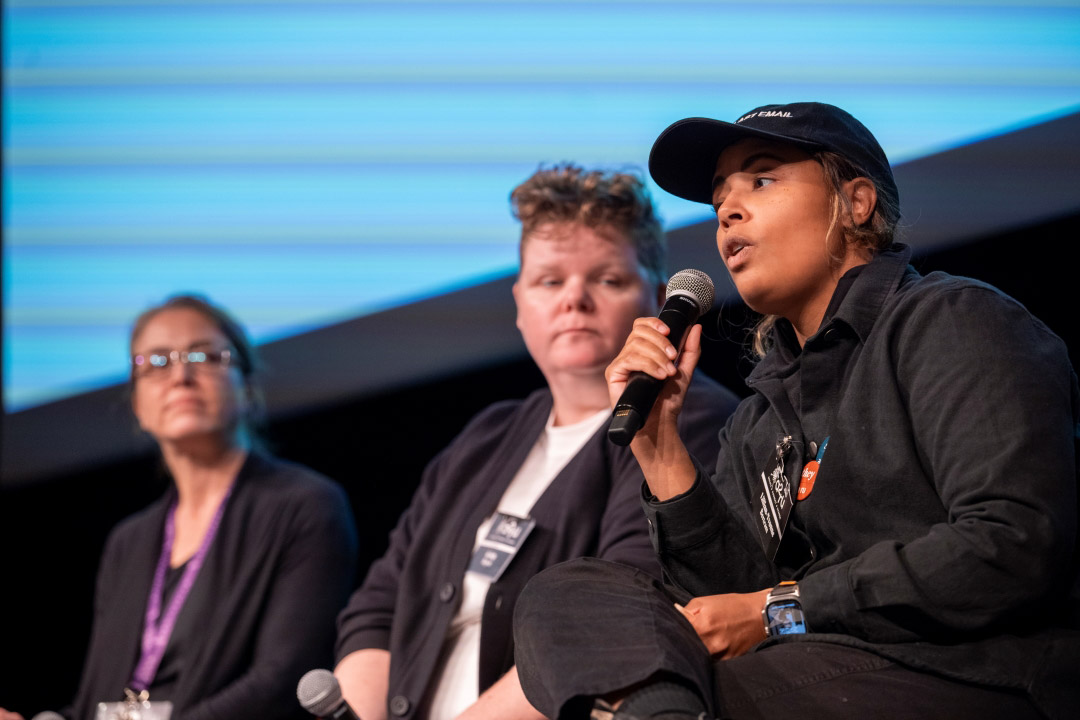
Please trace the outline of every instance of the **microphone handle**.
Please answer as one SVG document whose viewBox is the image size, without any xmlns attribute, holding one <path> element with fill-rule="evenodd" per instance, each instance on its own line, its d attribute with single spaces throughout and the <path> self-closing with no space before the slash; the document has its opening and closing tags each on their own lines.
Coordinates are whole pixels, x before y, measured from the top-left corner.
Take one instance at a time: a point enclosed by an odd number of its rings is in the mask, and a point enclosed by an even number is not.
<svg viewBox="0 0 1080 720">
<path fill-rule="evenodd" d="M 642 427 L 665 382 L 643 372 L 635 371 L 631 375 L 623 392 L 613 412 L 613 417 L 608 429 L 609 440 L 619 446 L 628 446 L 637 432 Z M 682 296 L 676 296 L 668 299 L 658 317 L 671 330 L 667 338 L 676 348 L 681 350 L 682 339 L 687 330 L 697 320 L 699 313 L 698 305 L 691 300 Z"/>
<path fill-rule="evenodd" d="M 340 703 L 334 708 L 330 712 L 323 720 L 360 720 L 360 718 L 346 701 L 343 698 Z"/>
</svg>

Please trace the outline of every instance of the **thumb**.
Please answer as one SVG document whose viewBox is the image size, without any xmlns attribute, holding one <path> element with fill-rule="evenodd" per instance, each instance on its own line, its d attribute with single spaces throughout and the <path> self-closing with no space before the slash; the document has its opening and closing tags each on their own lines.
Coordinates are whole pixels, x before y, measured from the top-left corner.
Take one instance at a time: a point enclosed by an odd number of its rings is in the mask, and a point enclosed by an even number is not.
<svg viewBox="0 0 1080 720">
<path fill-rule="evenodd" d="M 703 330 L 701 324 L 695 324 L 688 332 L 684 342 L 682 350 L 677 363 L 680 374 L 685 374 L 687 381 L 693 373 L 702 355 L 701 338 Z"/>
</svg>

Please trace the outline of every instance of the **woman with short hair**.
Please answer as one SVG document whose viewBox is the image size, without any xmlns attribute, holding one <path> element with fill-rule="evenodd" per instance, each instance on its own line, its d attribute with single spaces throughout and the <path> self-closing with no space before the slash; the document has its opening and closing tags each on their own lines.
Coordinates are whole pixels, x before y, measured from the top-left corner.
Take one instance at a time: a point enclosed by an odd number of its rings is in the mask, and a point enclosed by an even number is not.
<svg viewBox="0 0 1080 720">
<path fill-rule="evenodd" d="M 630 452 L 607 441 L 606 425 L 611 413 L 603 368 L 617 355 L 637 315 L 655 313 L 663 287 L 665 252 L 663 231 L 642 181 L 633 175 L 563 165 L 539 170 L 512 192 L 513 209 L 521 224 L 521 268 L 513 288 L 518 330 L 547 384 L 525 399 L 496 403 L 479 414 L 425 470 L 419 489 L 390 537 L 389 551 L 371 566 L 366 579 L 340 616 L 337 669 L 344 696 L 363 720 L 449 720 L 456 718 L 507 720 L 538 717 L 521 693 L 513 660 L 512 615 L 521 588 L 539 569 L 579 556 L 597 556 L 622 562 L 655 576 L 658 571 L 637 497 L 642 476 Z M 703 378 L 688 393 L 687 410 L 678 426 L 690 446 L 702 452 L 716 452 L 716 430 L 737 402 L 733 394 Z"/>
</svg>

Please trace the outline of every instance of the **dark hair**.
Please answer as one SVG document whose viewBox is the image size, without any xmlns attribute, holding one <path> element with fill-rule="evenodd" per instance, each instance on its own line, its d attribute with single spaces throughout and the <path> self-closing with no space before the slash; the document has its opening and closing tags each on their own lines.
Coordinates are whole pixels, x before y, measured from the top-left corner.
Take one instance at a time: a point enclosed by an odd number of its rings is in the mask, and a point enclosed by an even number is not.
<svg viewBox="0 0 1080 720">
<path fill-rule="evenodd" d="M 851 200 L 843 190 L 844 183 L 859 177 L 869 178 L 868 174 L 847 158 L 833 151 L 818 151 L 811 156 L 822 166 L 828 195 L 832 206 L 832 218 L 829 230 L 839 221 L 843 230 L 840 248 L 828 248 L 832 261 L 839 265 L 851 250 L 868 252 L 871 256 L 887 248 L 895 241 L 900 215 L 900 208 L 893 195 L 874 183 L 877 194 L 877 200 L 871 216 L 859 226 L 853 224 Z M 752 331 L 752 351 L 757 358 L 764 357 L 770 346 L 771 330 L 777 319 L 777 315 L 764 315 Z"/>
<path fill-rule="evenodd" d="M 567 163 L 548 168 L 541 168 L 513 190 L 510 196 L 513 214 L 522 224 L 521 244 L 542 224 L 554 222 L 576 222 L 591 228 L 610 227 L 624 234 L 632 243 L 639 263 L 656 283 L 666 283 L 667 246 L 662 226 L 650 196 L 642 180 L 633 174 L 597 170 L 589 171 L 575 165 Z"/>
<path fill-rule="evenodd" d="M 242 326 L 228 313 L 204 297 L 192 294 L 180 294 L 169 297 L 165 301 L 142 312 L 133 323 L 129 338 L 129 351 L 133 352 L 134 343 L 152 319 L 162 312 L 181 309 L 193 310 L 208 319 L 226 338 L 231 346 L 231 364 L 239 369 L 248 391 L 250 406 L 250 411 L 246 419 L 246 428 L 254 444 L 264 445 L 265 429 L 265 408 L 262 392 L 257 382 L 260 366 L 255 350 Z M 135 382 L 133 373 L 130 381 Z"/>
</svg>

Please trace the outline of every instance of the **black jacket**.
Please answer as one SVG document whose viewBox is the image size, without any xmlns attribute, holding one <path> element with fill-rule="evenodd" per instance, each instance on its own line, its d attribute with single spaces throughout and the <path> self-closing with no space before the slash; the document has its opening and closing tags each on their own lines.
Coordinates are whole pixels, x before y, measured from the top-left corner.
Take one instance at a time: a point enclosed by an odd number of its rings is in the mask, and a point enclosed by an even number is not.
<svg viewBox="0 0 1080 720">
<path fill-rule="evenodd" d="M 672 580 L 694 595 L 760 590 L 784 579 L 798 579 L 812 640 L 852 643 L 916 668 L 967 681 L 1028 691 L 1045 712 L 1066 716 L 1080 706 L 1077 437 L 1080 395 L 1063 343 L 1017 302 L 985 284 L 936 272 L 924 277 L 908 266 L 909 250 L 898 245 L 863 268 L 846 295 L 800 352 L 784 320 L 777 325 L 776 344 L 747 380 L 755 394 L 742 404 L 721 435 L 722 450 L 711 483 L 700 480 L 689 493 L 664 503 L 646 502 L 662 564 Z M 785 465 L 794 497 L 803 465 L 813 457 L 809 445 L 830 438 L 812 494 L 796 504 L 775 563 L 767 561 L 756 527 L 752 503 L 779 437 L 792 436 L 795 445 Z"/>
<path fill-rule="evenodd" d="M 426 469 L 419 489 L 391 535 L 389 551 L 372 566 L 362 587 L 356 592 L 339 618 L 338 659 L 364 648 L 387 649 L 392 653 L 388 702 L 392 716 L 414 718 L 434 674 L 449 623 L 454 616 L 465 571 L 474 548 L 476 530 L 497 504 L 545 426 L 553 402 L 549 391 L 541 389 L 525 400 L 497 403 L 478 415 Z M 503 575 L 489 587 L 481 617 L 480 692 L 484 691 L 513 666 L 512 614 L 521 588 L 537 571 L 561 561 L 582 556 L 599 556 L 659 573 L 637 494 L 643 477 L 629 449 L 615 446 L 606 439 L 606 423 L 586 444 L 553 481 L 529 513 L 537 525 Z M 697 452 L 713 454 L 718 450 L 717 432 L 738 401 L 729 391 L 704 378 L 695 382 L 681 420 L 684 436 Z"/>
<path fill-rule="evenodd" d="M 252 453 L 241 468 L 217 534 L 178 620 L 172 641 L 184 642 L 185 661 L 172 694 L 166 698 L 151 691 L 151 699 L 173 701 L 173 720 L 221 720 L 308 717 L 296 700 L 295 689 L 300 677 L 309 669 L 328 666 L 332 658 L 334 619 L 351 590 L 356 558 L 356 533 L 346 496 L 337 485 L 303 467 Z M 172 487 L 159 501 L 121 522 L 110 534 L 98 573 L 92 634 L 84 671 L 71 716 L 76 720 L 93 720 L 97 702 L 121 700 L 137 661 L 148 595 L 161 547 L 166 513 L 176 494 Z M 184 628 L 189 630 L 182 639 L 174 637 Z"/>
</svg>

